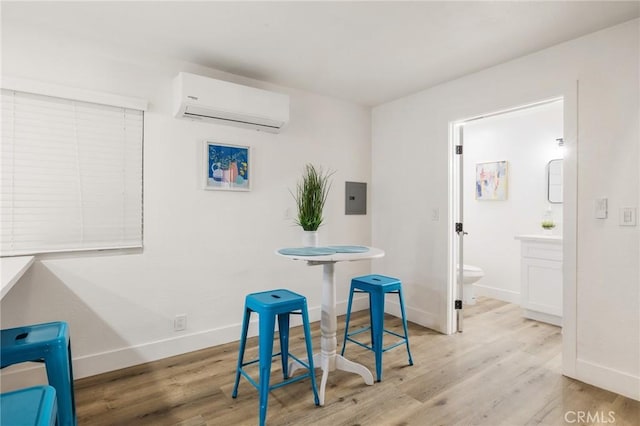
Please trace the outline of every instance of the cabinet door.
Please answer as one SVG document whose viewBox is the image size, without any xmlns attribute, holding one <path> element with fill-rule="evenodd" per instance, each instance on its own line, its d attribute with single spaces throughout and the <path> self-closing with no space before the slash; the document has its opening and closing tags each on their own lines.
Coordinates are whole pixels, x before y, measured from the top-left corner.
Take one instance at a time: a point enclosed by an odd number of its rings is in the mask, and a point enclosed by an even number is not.
<svg viewBox="0 0 640 426">
<path fill-rule="evenodd" d="M 528 258 L 523 258 L 522 261 L 522 307 L 529 310 L 542 312 L 553 315 L 562 316 L 562 262 L 548 260 Z"/>
</svg>

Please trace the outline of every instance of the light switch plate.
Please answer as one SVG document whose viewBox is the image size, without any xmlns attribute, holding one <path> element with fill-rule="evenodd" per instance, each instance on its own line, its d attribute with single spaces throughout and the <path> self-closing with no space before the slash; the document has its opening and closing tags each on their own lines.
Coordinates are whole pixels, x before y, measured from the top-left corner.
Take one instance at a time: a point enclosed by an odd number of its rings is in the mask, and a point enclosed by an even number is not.
<svg viewBox="0 0 640 426">
<path fill-rule="evenodd" d="M 608 214 L 608 199 L 606 198 L 599 198 L 595 200 L 595 218 L 600 219 L 606 219 Z"/>
<path fill-rule="evenodd" d="M 632 207 L 623 207 L 619 209 L 619 226 L 636 226 L 637 220 L 637 212 L 636 208 Z"/>
</svg>

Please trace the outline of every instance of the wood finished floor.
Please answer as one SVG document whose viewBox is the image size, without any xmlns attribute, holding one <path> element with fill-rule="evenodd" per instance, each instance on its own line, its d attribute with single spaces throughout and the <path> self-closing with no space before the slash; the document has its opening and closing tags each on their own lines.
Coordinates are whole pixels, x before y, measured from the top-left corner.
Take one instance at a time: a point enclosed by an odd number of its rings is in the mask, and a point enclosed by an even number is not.
<svg viewBox="0 0 640 426">
<path fill-rule="evenodd" d="M 640 403 L 560 375 L 561 357 L 560 328 L 522 318 L 518 306 L 482 297 L 477 304 L 466 309 L 465 333 L 446 336 L 411 323 L 409 331 L 414 365 L 408 367 L 406 352 L 401 346 L 384 354 L 384 381 L 367 387 L 360 377 L 346 372 L 332 372 L 329 376 L 324 407 L 314 406 L 309 380 L 305 380 L 271 391 L 269 398 L 267 425 L 383 425 L 480 425 L 495 426 L 589 424 L 640 425 Z M 238 344 L 236 342 L 76 381 L 76 400 L 79 425 L 257 425 L 258 405 L 257 391 L 243 378 L 240 383 L 238 399 L 231 398 Z M 345 355 L 375 371 L 374 354 L 350 343 Z M 300 356 L 304 353 L 301 327 L 291 329 L 291 352 Z M 258 340 L 252 337 L 247 344 L 247 357 L 256 357 Z M 354 327 L 367 321 L 365 310 L 351 316 Z M 319 350 L 319 323 L 312 323 L 314 350 Z M 278 358 L 273 364 L 272 383 L 282 378 Z M 396 318 L 387 317 L 386 328 L 401 330 L 401 324 Z M 344 317 L 339 317 L 339 350 L 342 340 Z M 590 413 L 591 421 L 578 421 L 579 412 Z"/>
</svg>

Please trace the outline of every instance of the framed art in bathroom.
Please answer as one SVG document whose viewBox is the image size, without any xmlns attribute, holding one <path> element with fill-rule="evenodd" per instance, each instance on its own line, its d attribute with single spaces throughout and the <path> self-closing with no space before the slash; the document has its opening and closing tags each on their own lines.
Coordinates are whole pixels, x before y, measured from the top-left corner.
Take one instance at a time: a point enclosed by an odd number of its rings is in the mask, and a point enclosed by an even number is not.
<svg viewBox="0 0 640 426">
<path fill-rule="evenodd" d="M 251 150 L 249 146 L 225 144 L 209 141 L 204 141 L 204 164 L 205 170 L 204 189 L 211 190 L 242 191 L 249 191 L 251 188 Z"/>
<path fill-rule="evenodd" d="M 476 164 L 476 199 L 483 201 L 487 200 L 496 201 L 500 201 L 507 200 L 508 194 L 508 161 L 496 161 L 494 162 L 480 163 Z"/>
</svg>

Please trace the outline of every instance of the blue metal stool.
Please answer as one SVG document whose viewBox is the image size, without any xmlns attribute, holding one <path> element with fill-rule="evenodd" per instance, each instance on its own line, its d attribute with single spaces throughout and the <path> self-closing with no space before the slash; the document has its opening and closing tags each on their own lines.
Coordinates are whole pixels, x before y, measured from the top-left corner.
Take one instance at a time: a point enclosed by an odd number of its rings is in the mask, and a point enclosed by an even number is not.
<svg viewBox="0 0 640 426">
<path fill-rule="evenodd" d="M 54 426 L 56 423 L 57 410 L 55 389 L 50 386 L 37 386 L 0 394 L 0 424 L 10 426 Z"/>
<path fill-rule="evenodd" d="M 315 404 L 319 405 L 314 369 L 310 327 L 309 323 L 306 297 L 284 289 L 248 294 L 245 300 L 245 310 L 240 341 L 239 354 L 232 397 L 236 398 L 241 373 L 259 392 L 260 403 L 259 412 L 261 426 L 265 424 L 269 392 L 274 389 L 310 377 L 314 396 Z M 303 362 L 288 352 L 289 322 L 290 314 L 301 314 L 302 316 L 308 359 L 308 363 Z M 244 362 L 244 355 L 251 312 L 259 313 L 259 358 L 248 362 Z M 272 358 L 281 355 L 284 381 L 270 387 L 270 373 Z M 293 378 L 288 378 L 288 360 L 289 356 L 308 369 L 307 373 Z M 259 362 L 259 380 L 257 384 L 245 371 L 244 367 Z M 273 354 L 274 331 L 276 315 L 278 319 L 281 352 Z"/>
<path fill-rule="evenodd" d="M 75 406 L 69 330 L 66 322 L 52 322 L 48 323 L 1 330 L 1 343 L 0 368 L 24 362 L 44 362 L 49 383 L 56 391 L 58 414 L 58 426 L 75 426 L 77 422 L 75 410 Z"/>
<path fill-rule="evenodd" d="M 407 349 L 409 365 L 413 365 L 409 344 L 407 324 L 401 283 L 400 279 L 378 275 L 368 275 L 352 279 L 347 311 L 345 327 L 345 334 L 341 354 L 344 355 L 347 341 L 355 343 L 375 353 L 377 382 L 382 381 L 382 353 L 405 343 Z M 369 293 L 370 325 L 349 333 L 349 324 L 354 293 Z M 395 293 L 399 295 L 400 306 L 404 336 L 384 328 L 384 312 L 385 296 L 389 293 Z M 371 330 L 371 345 L 364 344 L 350 337 L 365 332 Z M 384 348 L 383 339 L 384 332 L 401 338 L 401 340 Z"/>
</svg>

